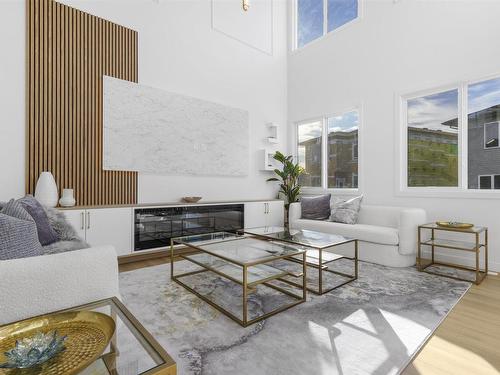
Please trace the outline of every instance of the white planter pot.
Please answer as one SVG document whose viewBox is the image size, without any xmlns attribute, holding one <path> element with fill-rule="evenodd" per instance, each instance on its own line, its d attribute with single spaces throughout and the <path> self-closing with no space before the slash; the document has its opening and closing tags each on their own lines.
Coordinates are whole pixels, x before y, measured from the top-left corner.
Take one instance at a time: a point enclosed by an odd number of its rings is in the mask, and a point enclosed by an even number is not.
<svg viewBox="0 0 500 375">
<path fill-rule="evenodd" d="M 35 198 L 42 204 L 49 207 L 56 207 L 58 202 L 58 193 L 57 186 L 55 180 L 53 176 L 50 172 L 42 172 L 40 175 L 36 185 L 35 192 Z"/>
<path fill-rule="evenodd" d="M 74 197 L 74 193 L 73 189 L 63 189 L 61 198 L 59 201 L 60 206 L 65 207 L 71 207 L 75 205 L 76 201 Z"/>
</svg>

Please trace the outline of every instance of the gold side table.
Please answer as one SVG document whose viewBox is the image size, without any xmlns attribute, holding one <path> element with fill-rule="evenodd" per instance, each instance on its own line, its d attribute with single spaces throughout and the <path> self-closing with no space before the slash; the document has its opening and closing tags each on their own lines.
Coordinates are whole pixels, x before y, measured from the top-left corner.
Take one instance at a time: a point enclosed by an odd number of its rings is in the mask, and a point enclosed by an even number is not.
<svg viewBox="0 0 500 375">
<path fill-rule="evenodd" d="M 471 281 L 478 285 L 483 281 L 488 272 L 488 227 L 473 227 L 465 229 L 439 226 L 435 222 L 418 226 L 418 243 L 416 264 L 419 271 L 463 281 Z M 475 267 L 469 267 L 435 260 L 435 248 L 450 249 L 464 251 L 474 253 L 475 257 Z M 435 272 L 427 268 L 433 265 L 440 265 L 461 270 L 472 271 L 476 274 L 474 280 L 467 279 Z M 440 231 L 464 234 L 469 234 L 474 236 L 473 242 L 443 238 L 437 238 L 435 233 Z M 422 253 L 422 246 L 427 246 L 431 248 L 431 259 L 423 258 Z M 480 268 L 480 256 L 481 250 L 484 254 L 484 269 Z M 423 235 L 430 230 L 430 239 L 423 240 Z M 483 237 L 483 241 L 481 243 L 481 237 Z"/>
</svg>

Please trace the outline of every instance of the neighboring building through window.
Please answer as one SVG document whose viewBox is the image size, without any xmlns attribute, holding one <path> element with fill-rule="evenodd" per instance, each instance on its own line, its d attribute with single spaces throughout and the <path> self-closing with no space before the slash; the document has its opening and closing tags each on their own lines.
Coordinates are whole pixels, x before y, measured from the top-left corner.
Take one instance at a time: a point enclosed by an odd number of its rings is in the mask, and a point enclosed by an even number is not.
<svg viewBox="0 0 500 375">
<path fill-rule="evenodd" d="M 296 47 L 299 48 L 357 18 L 358 16 L 358 0 L 296 0 Z"/>
<path fill-rule="evenodd" d="M 358 188 L 357 181 L 353 181 L 353 174 L 358 174 L 358 162 L 357 158 L 358 152 L 358 136 L 359 116 L 358 111 L 353 111 L 340 115 L 327 118 L 328 146 L 327 153 L 328 151 L 328 188 Z"/>
<path fill-rule="evenodd" d="M 322 165 L 322 137 L 323 127 L 322 120 L 316 120 L 316 121 L 300 123 L 297 128 L 298 144 L 298 163 L 305 169 L 305 173 L 302 174 L 300 178 L 300 185 L 308 187 L 322 187 L 322 181 L 321 175 Z"/>
<path fill-rule="evenodd" d="M 458 90 L 452 90 L 415 98 L 407 101 L 407 182 L 408 187 L 430 186 L 445 187 L 458 186 L 458 126 L 457 122 L 450 124 L 445 123 L 451 118 L 458 118 Z"/>
<path fill-rule="evenodd" d="M 340 188 L 358 188 L 358 143 L 359 115 L 358 111 L 352 111 L 339 115 L 306 122 L 302 122 L 297 125 L 297 152 L 299 164 L 306 170 L 300 179 L 301 185 L 307 187 Z M 326 163 L 326 171 L 323 170 L 323 162 Z"/>
<path fill-rule="evenodd" d="M 500 189 L 500 149 L 499 144 L 500 122 L 500 78 L 469 84 L 464 84 L 454 89 L 416 98 L 406 99 L 407 126 L 407 187 L 458 187 L 472 189 Z M 465 177 L 459 182 L 459 158 L 466 163 Z M 458 94 L 460 90 L 466 96 L 468 105 L 467 111 L 463 111 Z M 462 149 L 459 142 L 460 136 L 467 141 L 467 148 Z M 467 112 L 462 116 L 458 115 Z"/>
</svg>

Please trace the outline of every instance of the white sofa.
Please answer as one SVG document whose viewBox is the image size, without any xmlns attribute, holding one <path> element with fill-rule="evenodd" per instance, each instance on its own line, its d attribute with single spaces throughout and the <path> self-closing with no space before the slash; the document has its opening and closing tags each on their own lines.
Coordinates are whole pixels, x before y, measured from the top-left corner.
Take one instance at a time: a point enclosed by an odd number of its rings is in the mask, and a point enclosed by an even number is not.
<svg viewBox="0 0 500 375">
<path fill-rule="evenodd" d="M 294 229 L 304 229 L 353 237 L 359 239 L 359 259 L 370 262 L 395 267 L 405 267 L 414 265 L 416 260 L 417 234 L 417 226 L 426 222 L 426 213 L 423 209 L 367 205 L 361 205 L 359 214 L 358 223 L 353 225 L 319 220 L 301 219 L 301 203 L 291 203 L 289 211 L 289 217 L 290 227 Z M 335 250 L 342 254 L 353 255 L 352 246 L 344 245 Z"/>
<path fill-rule="evenodd" d="M 102 246 L 57 254 L 10 260 L 0 261 L 0 325 L 26 318 L 83 304 L 115 296 L 119 297 L 117 253 L 112 246 Z"/>
</svg>

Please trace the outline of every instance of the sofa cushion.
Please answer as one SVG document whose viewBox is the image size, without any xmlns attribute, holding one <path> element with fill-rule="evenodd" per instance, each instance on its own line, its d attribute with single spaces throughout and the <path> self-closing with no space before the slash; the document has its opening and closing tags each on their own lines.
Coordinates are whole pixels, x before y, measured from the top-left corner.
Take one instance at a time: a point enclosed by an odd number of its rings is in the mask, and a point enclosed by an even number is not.
<svg viewBox="0 0 500 375">
<path fill-rule="evenodd" d="M 358 220 L 358 216 L 360 208 L 361 201 L 363 197 L 362 195 L 347 200 L 334 198 L 331 208 L 331 212 L 330 221 L 335 222 L 349 224 L 356 224 Z"/>
<path fill-rule="evenodd" d="M 37 228 L 35 222 L 31 220 L 23 220 L 0 212 L 0 260 L 4 260 L 29 257 L 43 255 L 42 247 L 38 239 Z"/>
<path fill-rule="evenodd" d="M 312 196 L 305 196 L 301 198 L 301 210 L 303 219 L 320 220 L 324 220 L 330 218 L 330 202 L 331 194 L 324 194 L 326 195 Z"/>
<path fill-rule="evenodd" d="M 348 224 L 326 221 L 322 221 L 299 219 L 294 222 L 293 226 L 299 228 L 328 233 L 341 235 L 358 239 L 358 240 L 375 243 L 389 245 L 399 245 L 399 237 L 398 230 L 394 228 L 363 224 Z"/>
<path fill-rule="evenodd" d="M 18 202 L 22 205 L 35 221 L 37 229 L 39 241 L 44 246 L 51 244 L 59 240 L 59 237 L 51 226 L 49 220 L 45 211 L 41 204 L 31 195 L 28 195 L 18 200 Z"/>
</svg>

